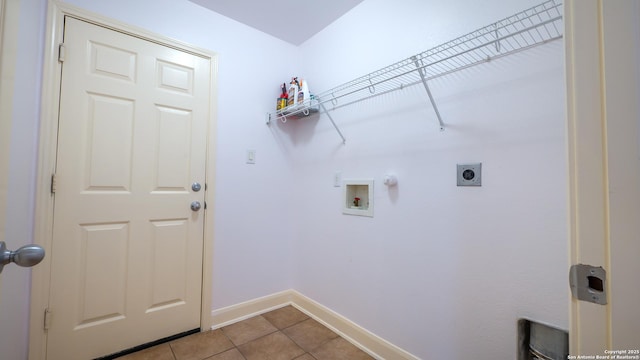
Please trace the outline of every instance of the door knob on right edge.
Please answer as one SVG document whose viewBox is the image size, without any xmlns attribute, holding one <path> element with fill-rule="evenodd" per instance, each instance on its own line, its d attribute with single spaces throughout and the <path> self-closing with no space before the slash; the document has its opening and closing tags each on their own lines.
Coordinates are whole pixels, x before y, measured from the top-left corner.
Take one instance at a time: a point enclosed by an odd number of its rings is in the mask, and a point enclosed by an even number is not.
<svg viewBox="0 0 640 360">
<path fill-rule="evenodd" d="M 31 267 L 41 262 L 45 255 L 45 251 L 41 246 L 35 245 L 25 245 L 15 251 L 6 250 L 6 245 L 4 241 L 0 241 L 0 274 L 2 271 L 4 266 L 12 262 L 23 267 Z"/>
<path fill-rule="evenodd" d="M 201 207 L 201 203 L 198 201 L 193 201 L 190 206 L 192 211 L 199 211 Z"/>
</svg>

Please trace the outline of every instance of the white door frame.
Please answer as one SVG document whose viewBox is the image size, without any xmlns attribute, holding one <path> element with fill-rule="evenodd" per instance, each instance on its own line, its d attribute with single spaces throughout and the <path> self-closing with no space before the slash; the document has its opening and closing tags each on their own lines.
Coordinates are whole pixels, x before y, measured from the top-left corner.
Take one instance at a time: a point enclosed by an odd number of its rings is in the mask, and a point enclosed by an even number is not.
<svg viewBox="0 0 640 360">
<path fill-rule="evenodd" d="M 627 62 L 615 58 L 621 56 L 619 51 L 608 53 L 605 43 L 611 45 L 612 40 L 626 45 L 626 51 L 633 51 L 634 34 L 628 31 L 636 26 L 632 16 L 615 16 L 616 11 L 620 15 L 631 10 L 631 0 L 606 1 L 602 0 L 564 0 L 565 19 L 566 69 L 569 172 L 570 220 L 570 264 L 585 264 L 603 267 L 607 272 L 605 287 L 609 304 L 601 305 L 570 299 L 570 355 L 605 355 L 604 349 L 615 349 L 614 330 L 622 325 L 613 322 L 612 298 L 616 295 L 618 300 L 625 300 L 623 294 L 612 293 L 612 244 L 619 245 L 625 239 L 633 239 L 634 232 L 612 235 L 622 221 L 611 217 L 611 190 L 610 179 L 614 179 L 621 174 L 613 172 L 611 166 L 619 164 L 620 159 L 610 157 L 621 155 L 610 153 L 612 143 L 621 139 L 610 138 L 607 130 L 616 122 L 625 121 L 629 118 L 640 117 L 639 111 L 624 101 L 630 101 L 618 95 L 637 80 L 627 76 L 627 82 L 615 83 L 606 81 L 622 72 L 630 73 Z M 627 283 L 627 278 L 616 273 L 617 290 L 624 286 L 637 288 L 636 284 Z M 632 124 L 624 123 L 630 129 Z M 624 154 L 631 157 L 636 154 Z"/>
<path fill-rule="evenodd" d="M 216 121 L 217 57 L 215 53 L 188 45 L 157 34 L 94 14 L 73 6 L 50 0 L 48 7 L 47 20 L 47 32 L 45 41 L 41 119 L 39 143 L 39 161 L 38 165 L 34 236 L 37 244 L 41 245 L 49 254 L 51 249 L 53 222 L 53 197 L 50 190 L 51 184 L 51 177 L 55 169 L 59 102 L 60 95 L 61 65 L 58 60 L 58 45 L 62 42 L 64 27 L 64 16 L 68 15 L 104 27 L 202 57 L 210 59 L 211 65 L 210 118 L 207 144 L 207 190 L 204 198 L 209 205 L 205 212 L 201 320 L 201 330 L 211 329 L 212 269 L 214 224 L 213 219 L 214 200 L 215 158 Z M 29 360 L 46 359 L 46 332 L 43 325 L 45 321 L 44 313 L 49 301 L 50 269 L 51 265 L 49 257 L 45 257 L 42 263 L 32 270 L 29 347 Z M 51 321 L 56 321 L 53 315 Z"/>
<path fill-rule="evenodd" d="M 607 213 L 608 201 L 605 176 L 606 172 L 605 135 L 603 131 L 603 105 L 601 101 L 602 76 L 600 67 L 601 53 L 600 30 L 598 26 L 598 5 L 596 1 L 568 0 L 564 2 L 564 11 L 566 58 L 569 171 L 570 222 L 569 226 L 570 240 L 570 264 L 586 264 L 604 267 L 608 272 L 609 266 L 607 256 Z M 601 355 L 606 347 L 608 332 L 608 309 L 610 305 L 598 305 L 570 298 L 570 354 Z"/>
<path fill-rule="evenodd" d="M 8 187 L 7 183 L 8 179 L 10 139 L 12 120 L 11 114 L 12 110 L 11 102 L 14 96 L 7 95 L 12 92 L 13 82 L 8 80 L 11 77 L 5 77 L 4 74 L 9 72 L 5 70 L 4 64 L 6 64 L 5 56 L 9 59 L 8 51 L 5 50 L 6 44 L 4 37 L 4 32 L 5 0 L 0 0 L 0 241 L 5 241 L 6 200 Z M 2 289 L 2 276 L 0 276 L 0 289 Z M 15 53 L 11 53 L 12 59 L 15 59 Z"/>
<path fill-rule="evenodd" d="M 0 204 L 6 204 L 6 196 L 9 165 L 9 159 L 10 139 L 12 120 L 12 107 L 11 103 L 13 98 L 12 94 L 13 84 L 12 77 L 3 75 L 15 72 L 12 65 L 9 70 L 9 63 L 15 63 L 15 51 L 9 52 L 7 41 L 4 37 L 5 17 L 5 0 L 0 0 L 0 120 Z M 5 217 L 6 206 L 0 206 L 0 241 L 4 241 Z"/>
</svg>

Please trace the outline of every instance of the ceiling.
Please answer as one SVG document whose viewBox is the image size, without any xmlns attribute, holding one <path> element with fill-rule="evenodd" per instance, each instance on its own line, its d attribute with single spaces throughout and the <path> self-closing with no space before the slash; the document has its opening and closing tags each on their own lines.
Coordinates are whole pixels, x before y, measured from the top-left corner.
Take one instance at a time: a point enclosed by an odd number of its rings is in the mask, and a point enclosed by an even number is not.
<svg viewBox="0 0 640 360">
<path fill-rule="evenodd" d="M 364 0 L 326 0 L 322 1 L 286 0 L 189 0 L 192 2 L 225 16 L 290 43 L 296 45 L 300 45 Z"/>
</svg>

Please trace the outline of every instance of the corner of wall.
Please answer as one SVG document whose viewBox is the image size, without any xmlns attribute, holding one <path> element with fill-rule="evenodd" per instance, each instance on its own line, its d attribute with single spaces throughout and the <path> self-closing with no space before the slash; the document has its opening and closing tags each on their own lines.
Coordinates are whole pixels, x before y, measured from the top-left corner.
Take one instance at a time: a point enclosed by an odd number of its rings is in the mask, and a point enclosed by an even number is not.
<svg viewBox="0 0 640 360">
<path fill-rule="evenodd" d="M 419 360 L 419 358 L 367 330 L 336 312 L 292 289 L 284 291 L 258 298 L 234 305 L 212 311 L 211 315 L 213 324 L 212 329 L 216 329 L 286 306 L 291 305 L 325 326 L 356 346 L 377 359 Z"/>
</svg>

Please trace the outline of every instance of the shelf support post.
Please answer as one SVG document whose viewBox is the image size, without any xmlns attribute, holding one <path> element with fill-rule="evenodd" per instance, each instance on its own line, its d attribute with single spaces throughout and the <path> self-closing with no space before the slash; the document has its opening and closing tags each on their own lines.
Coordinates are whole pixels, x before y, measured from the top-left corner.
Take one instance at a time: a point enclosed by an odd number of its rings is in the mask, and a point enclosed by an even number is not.
<svg viewBox="0 0 640 360">
<path fill-rule="evenodd" d="M 436 103 L 431 92 L 426 79 L 425 75 L 421 66 L 416 56 L 411 57 L 415 64 L 421 78 L 423 84 L 427 93 L 440 125 L 440 130 L 444 132 L 444 125 Z"/>
<path fill-rule="evenodd" d="M 345 138 L 339 129 L 329 113 L 320 98 L 319 104 L 325 114 L 327 115 L 335 129 L 338 133 L 339 135 L 342 139 L 342 143 L 344 144 L 346 143 L 346 139 Z"/>
</svg>

